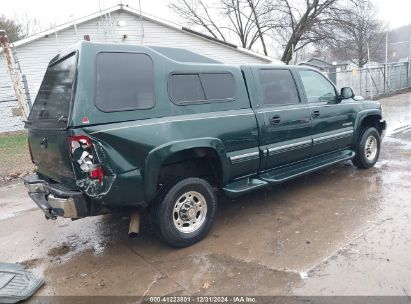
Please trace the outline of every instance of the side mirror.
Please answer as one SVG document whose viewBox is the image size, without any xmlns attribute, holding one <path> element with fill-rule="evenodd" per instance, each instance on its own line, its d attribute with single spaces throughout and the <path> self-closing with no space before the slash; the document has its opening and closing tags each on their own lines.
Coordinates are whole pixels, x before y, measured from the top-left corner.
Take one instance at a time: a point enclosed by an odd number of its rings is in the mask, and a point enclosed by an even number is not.
<svg viewBox="0 0 411 304">
<path fill-rule="evenodd" d="M 340 98 L 343 99 L 349 99 L 355 97 L 355 95 L 353 91 L 350 87 L 343 87 L 341 90 Z"/>
</svg>

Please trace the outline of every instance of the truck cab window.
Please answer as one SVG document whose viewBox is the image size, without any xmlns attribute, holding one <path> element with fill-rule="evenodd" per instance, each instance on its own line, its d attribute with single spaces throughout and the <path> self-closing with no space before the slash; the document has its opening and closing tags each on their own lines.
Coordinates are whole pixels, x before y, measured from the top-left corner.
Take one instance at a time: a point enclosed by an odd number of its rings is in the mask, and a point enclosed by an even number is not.
<svg viewBox="0 0 411 304">
<path fill-rule="evenodd" d="M 294 80 L 289 70 L 281 69 L 263 69 L 259 71 L 259 79 L 262 90 L 263 97 L 263 101 L 264 105 L 280 105 L 295 104 L 299 103 L 299 99 L 297 91 Z"/>
<path fill-rule="evenodd" d="M 301 78 L 305 92 L 307 98 L 309 103 L 322 102 L 336 102 L 337 98 L 336 92 L 334 86 L 321 74 L 315 71 L 307 70 L 298 71 Z"/>
</svg>

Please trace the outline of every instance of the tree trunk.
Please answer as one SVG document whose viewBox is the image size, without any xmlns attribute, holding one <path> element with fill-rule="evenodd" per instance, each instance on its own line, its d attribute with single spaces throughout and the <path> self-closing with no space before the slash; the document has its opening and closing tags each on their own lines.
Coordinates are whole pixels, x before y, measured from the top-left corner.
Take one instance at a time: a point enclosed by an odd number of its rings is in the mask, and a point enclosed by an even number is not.
<svg viewBox="0 0 411 304">
<path fill-rule="evenodd" d="M 290 39 L 287 44 L 283 52 L 283 54 L 280 60 L 288 65 L 292 59 L 293 53 L 292 55 L 293 45 L 294 41 Z"/>
<path fill-rule="evenodd" d="M 262 31 L 261 32 L 261 27 L 259 22 L 257 13 L 254 5 L 253 0 L 247 0 L 252 11 L 257 29 L 258 30 L 258 34 L 263 47 L 264 54 L 267 56 L 268 54 L 266 47 L 265 42 Z"/>
</svg>

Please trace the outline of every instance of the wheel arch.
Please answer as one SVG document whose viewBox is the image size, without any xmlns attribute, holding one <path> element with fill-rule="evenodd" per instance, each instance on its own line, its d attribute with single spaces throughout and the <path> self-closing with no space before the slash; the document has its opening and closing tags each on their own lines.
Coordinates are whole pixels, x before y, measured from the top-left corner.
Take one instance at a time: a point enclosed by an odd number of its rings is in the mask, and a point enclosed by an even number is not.
<svg viewBox="0 0 411 304">
<path fill-rule="evenodd" d="M 352 144 L 355 145 L 358 141 L 362 134 L 364 128 L 367 127 L 374 127 L 379 131 L 380 135 L 381 135 L 383 131 L 383 127 L 380 122 L 382 118 L 381 111 L 377 109 L 374 109 L 370 110 L 365 110 L 358 113 L 355 125 L 355 131 Z"/>
<path fill-rule="evenodd" d="M 227 183 L 229 176 L 229 165 L 227 160 L 225 148 L 223 143 L 219 138 L 201 138 L 170 142 L 157 147 L 149 152 L 145 162 L 144 175 L 144 184 L 145 200 L 148 202 L 152 201 L 156 196 L 158 181 L 160 172 L 167 159 L 185 151 L 196 149 L 206 149 L 214 152 L 218 159 L 221 172 L 221 184 Z"/>
</svg>

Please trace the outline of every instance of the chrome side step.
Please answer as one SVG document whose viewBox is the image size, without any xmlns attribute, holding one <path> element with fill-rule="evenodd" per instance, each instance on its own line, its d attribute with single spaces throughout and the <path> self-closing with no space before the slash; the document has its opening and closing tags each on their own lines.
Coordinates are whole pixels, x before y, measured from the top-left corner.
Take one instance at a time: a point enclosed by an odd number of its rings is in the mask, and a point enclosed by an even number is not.
<svg viewBox="0 0 411 304">
<path fill-rule="evenodd" d="M 355 152 L 351 150 L 342 150 L 315 158 L 280 168 L 272 170 L 266 173 L 258 176 L 263 180 L 271 184 L 278 184 L 294 178 L 300 176 L 331 166 L 337 163 L 352 159 L 355 155 Z"/>
<path fill-rule="evenodd" d="M 247 177 L 233 181 L 224 187 L 223 188 L 224 193 L 229 197 L 236 197 L 242 194 L 271 185 L 275 185 L 300 176 L 316 171 L 353 158 L 355 156 L 355 152 L 351 150 L 342 150 L 317 157 L 269 171 L 259 175 L 251 177 Z"/>
<path fill-rule="evenodd" d="M 224 193 L 229 197 L 236 197 L 244 193 L 245 193 L 258 189 L 265 187 L 269 184 L 267 182 L 255 177 L 248 177 L 242 179 L 236 180 L 227 185 L 223 188 Z"/>
</svg>

